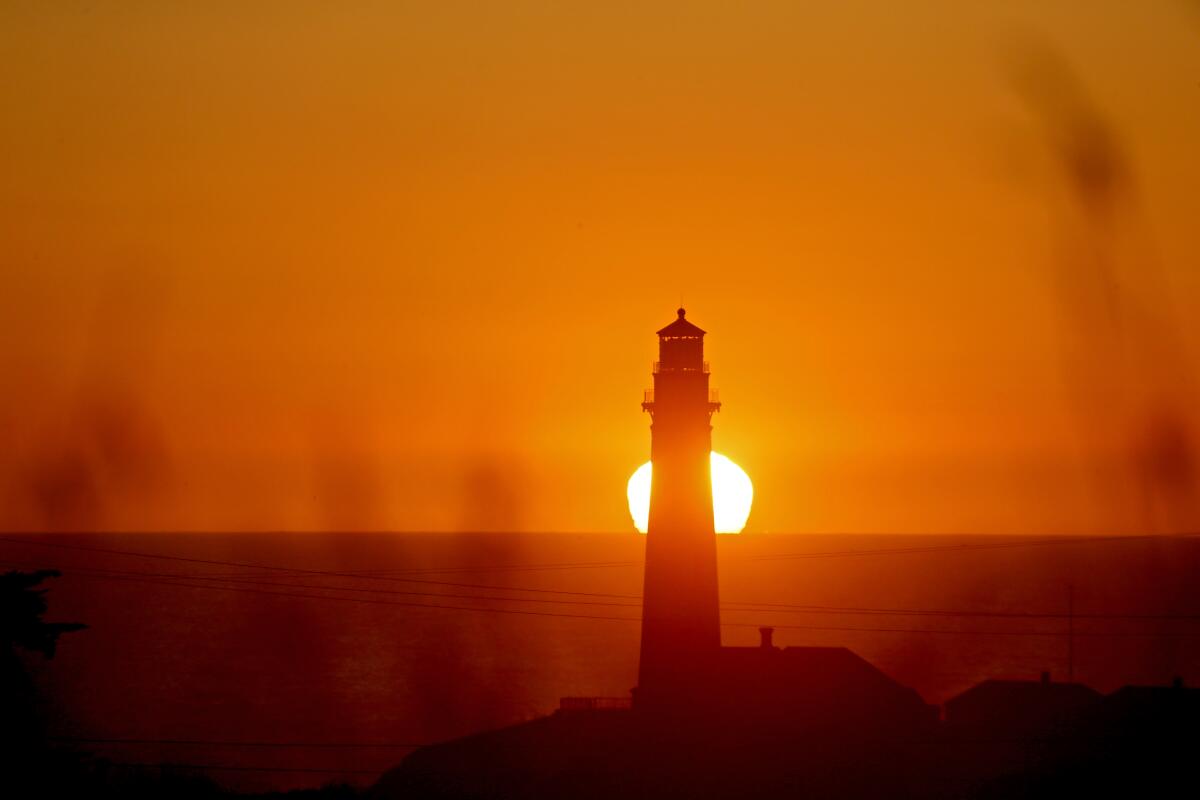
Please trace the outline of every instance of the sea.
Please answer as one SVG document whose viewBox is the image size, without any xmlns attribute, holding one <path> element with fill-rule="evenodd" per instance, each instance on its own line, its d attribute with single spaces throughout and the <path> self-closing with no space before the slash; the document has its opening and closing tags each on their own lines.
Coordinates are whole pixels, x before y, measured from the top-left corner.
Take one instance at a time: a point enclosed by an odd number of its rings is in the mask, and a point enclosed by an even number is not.
<svg viewBox="0 0 1200 800">
<path fill-rule="evenodd" d="M 48 732 L 59 743 L 120 764 L 160 765 L 205 775 L 230 788 L 256 792 L 345 782 L 367 786 L 416 747 L 553 713 L 563 697 L 625 697 L 636 683 L 644 537 L 635 533 L 370 533 L 220 533 L 0 534 L 0 569 L 58 568 L 62 576 L 46 580 L 47 621 L 86 623 L 87 629 L 63 635 L 54 658 L 27 657 L 43 704 Z M 1106 692 L 1124 685 L 1200 681 L 1200 538 L 770 533 L 718 537 L 723 640 L 726 645 L 756 645 L 760 627 L 773 627 L 776 646 L 845 646 L 936 705 L 987 678 L 1075 680 Z"/>
</svg>

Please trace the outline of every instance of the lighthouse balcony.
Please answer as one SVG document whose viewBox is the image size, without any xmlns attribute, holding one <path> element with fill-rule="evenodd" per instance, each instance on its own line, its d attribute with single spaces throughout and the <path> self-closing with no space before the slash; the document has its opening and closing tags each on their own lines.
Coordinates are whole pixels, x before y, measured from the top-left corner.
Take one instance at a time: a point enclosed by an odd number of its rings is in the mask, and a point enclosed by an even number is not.
<svg viewBox="0 0 1200 800">
<path fill-rule="evenodd" d="M 720 411 L 721 403 L 719 397 L 719 391 L 714 388 L 708 389 L 708 407 L 709 413 Z M 655 393 L 653 389 L 644 390 L 641 407 L 645 411 L 653 413 L 655 405 Z"/>
<path fill-rule="evenodd" d="M 654 361 L 652 367 L 652 372 L 655 374 L 675 372 L 694 373 L 701 373 L 706 374 L 710 373 L 709 362 L 705 361 L 700 362 L 699 366 L 678 365 L 661 361 Z"/>
</svg>

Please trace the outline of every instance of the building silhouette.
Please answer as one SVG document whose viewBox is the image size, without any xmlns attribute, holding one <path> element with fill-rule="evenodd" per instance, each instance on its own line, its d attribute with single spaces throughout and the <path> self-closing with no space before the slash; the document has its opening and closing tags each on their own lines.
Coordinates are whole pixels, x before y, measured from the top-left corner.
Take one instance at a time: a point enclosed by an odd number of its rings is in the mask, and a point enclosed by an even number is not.
<svg viewBox="0 0 1200 800">
<path fill-rule="evenodd" d="M 761 641 L 758 647 L 721 647 L 709 674 L 708 699 L 702 713 L 736 727 L 749 726 L 786 733 L 820 732 L 826 735 L 869 735 L 901 729 L 924 733 L 938 722 L 938 708 L 927 704 L 914 689 L 902 685 L 850 650 L 843 647 L 776 647 L 772 640 L 773 628 L 760 628 Z"/>
<path fill-rule="evenodd" d="M 1012 737 L 1044 735 L 1060 726 L 1071 723 L 1077 716 L 1099 704 L 1104 697 L 1098 692 L 1081 683 L 1052 681 L 1049 672 L 1043 672 L 1039 680 L 986 680 L 947 700 L 944 704 L 946 724 L 975 736 L 981 731 L 992 737 Z"/>
</svg>

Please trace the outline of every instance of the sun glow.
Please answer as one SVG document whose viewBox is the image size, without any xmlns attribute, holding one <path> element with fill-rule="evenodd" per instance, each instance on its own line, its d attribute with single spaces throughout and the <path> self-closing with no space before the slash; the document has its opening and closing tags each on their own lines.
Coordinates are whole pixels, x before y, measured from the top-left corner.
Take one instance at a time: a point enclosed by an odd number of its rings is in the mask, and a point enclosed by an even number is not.
<svg viewBox="0 0 1200 800">
<path fill-rule="evenodd" d="M 715 532 L 721 534 L 739 534 L 745 525 L 750 512 L 753 499 L 753 485 L 746 472 L 727 457 L 714 451 L 710 455 Z M 637 469 L 630 478 L 627 485 L 627 495 L 630 512 L 637 530 L 642 533 L 647 531 L 651 489 L 652 463 L 647 461 Z"/>
</svg>

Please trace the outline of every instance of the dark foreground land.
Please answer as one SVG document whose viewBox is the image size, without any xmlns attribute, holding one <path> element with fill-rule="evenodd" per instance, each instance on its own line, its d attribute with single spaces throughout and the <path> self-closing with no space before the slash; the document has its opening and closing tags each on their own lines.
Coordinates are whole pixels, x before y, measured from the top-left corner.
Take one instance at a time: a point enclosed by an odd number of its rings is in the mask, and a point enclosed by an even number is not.
<svg viewBox="0 0 1200 800">
<path fill-rule="evenodd" d="M 883 725 L 868 731 L 797 725 L 790 730 L 764 729 L 735 721 L 716 724 L 697 719 L 669 724 L 650 722 L 629 711 L 567 713 L 417 751 L 368 792 L 372 798 L 663 798 L 881 798 L 993 798 L 1093 796 L 1195 797 L 1195 754 L 1200 741 L 1197 690 L 1164 687 L 1122 693 L 1077 715 L 1026 728 L 936 724 L 922 731 L 891 730 Z"/>
<path fill-rule="evenodd" d="M 24 749 L 20 763 L 8 758 L 6 797 L 180 798 L 186 800 L 238 797 L 281 798 L 438 798 L 513 798 L 517 800 L 616 798 L 1004 798 L 1096 796 L 1195 797 L 1195 755 L 1199 741 L 1194 690 L 1164 688 L 1151 703 L 1130 698 L 1022 735 L 995 735 L 975 727 L 938 724 L 920 733 L 876 729 L 868 732 L 799 726 L 788 732 L 735 723 L 716 726 L 698 719 L 670 723 L 650 721 L 633 711 L 560 712 L 531 722 L 420 749 L 366 790 L 343 785 L 251 796 L 225 792 L 209 779 L 164 767 L 125 767 L 66 751 Z"/>
</svg>

